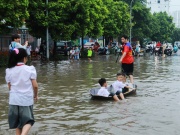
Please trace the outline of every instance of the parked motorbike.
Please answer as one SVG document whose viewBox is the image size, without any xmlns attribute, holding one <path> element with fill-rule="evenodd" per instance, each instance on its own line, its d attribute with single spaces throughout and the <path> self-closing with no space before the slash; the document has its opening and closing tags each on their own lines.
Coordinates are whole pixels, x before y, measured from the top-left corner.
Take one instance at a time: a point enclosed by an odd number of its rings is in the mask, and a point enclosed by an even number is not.
<svg viewBox="0 0 180 135">
<path fill-rule="evenodd" d="M 178 50 L 178 47 L 175 45 L 173 49 L 173 51 L 175 54 Z"/>
<path fill-rule="evenodd" d="M 99 47 L 97 51 L 99 55 L 106 55 L 110 54 L 110 53 L 107 47 L 100 47 L 100 49 Z"/>
<path fill-rule="evenodd" d="M 114 51 L 115 56 L 116 55 L 123 52 L 122 51 L 120 48 L 121 47 L 116 46 L 113 47 Z"/>
<path fill-rule="evenodd" d="M 154 50 L 155 55 L 159 55 L 158 56 L 163 54 L 163 48 L 161 47 L 155 47 L 155 52 Z"/>
<path fill-rule="evenodd" d="M 172 49 L 168 48 L 167 47 L 164 51 L 164 54 L 170 56 L 172 55 Z"/>
</svg>

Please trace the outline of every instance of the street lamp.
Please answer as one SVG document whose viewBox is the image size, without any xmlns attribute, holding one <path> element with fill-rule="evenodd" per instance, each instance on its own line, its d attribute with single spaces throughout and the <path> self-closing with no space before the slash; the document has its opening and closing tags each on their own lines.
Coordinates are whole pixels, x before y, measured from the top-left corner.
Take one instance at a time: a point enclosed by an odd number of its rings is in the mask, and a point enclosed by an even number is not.
<svg viewBox="0 0 180 135">
<path fill-rule="evenodd" d="M 134 0 L 132 0 L 130 4 L 130 43 L 131 45 L 132 32 L 132 4 Z"/>
<path fill-rule="evenodd" d="M 18 29 L 21 30 L 21 35 L 23 36 L 21 36 L 23 40 L 21 40 L 21 44 L 24 43 L 25 43 L 26 39 L 25 40 L 27 33 L 28 35 L 28 29 L 24 24 L 23 26 Z"/>
</svg>

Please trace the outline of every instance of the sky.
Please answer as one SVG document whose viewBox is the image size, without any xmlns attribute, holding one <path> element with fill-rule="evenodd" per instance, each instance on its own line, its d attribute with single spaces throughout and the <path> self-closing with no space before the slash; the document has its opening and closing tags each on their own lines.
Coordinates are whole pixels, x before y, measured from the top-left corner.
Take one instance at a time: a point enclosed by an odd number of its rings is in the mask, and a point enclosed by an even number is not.
<svg viewBox="0 0 180 135">
<path fill-rule="evenodd" d="M 175 11 L 180 10 L 180 0 L 170 0 L 170 7 L 169 11 L 171 12 Z"/>
</svg>

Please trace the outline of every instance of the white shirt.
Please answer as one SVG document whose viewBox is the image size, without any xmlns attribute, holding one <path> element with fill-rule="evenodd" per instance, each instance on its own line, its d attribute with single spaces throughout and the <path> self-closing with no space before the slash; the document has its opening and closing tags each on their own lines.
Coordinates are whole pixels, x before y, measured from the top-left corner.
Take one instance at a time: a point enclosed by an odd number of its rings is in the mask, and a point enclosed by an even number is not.
<svg viewBox="0 0 180 135">
<path fill-rule="evenodd" d="M 9 92 L 9 104 L 11 105 L 28 106 L 33 105 L 34 101 L 34 97 L 33 88 L 32 84 L 31 79 L 36 79 L 37 77 L 36 71 L 34 66 L 20 65 L 22 66 L 16 66 L 12 68 L 7 68 L 6 70 L 6 74 L 5 78 L 7 83 L 10 83 L 11 87 L 10 91 Z"/>
<path fill-rule="evenodd" d="M 27 46 L 26 50 L 28 55 L 31 55 L 31 46 Z"/>
<path fill-rule="evenodd" d="M 71 50 L 70 52 L 73 56 L 75 54 L 75 50 Z"/>
<path fill-rule="evenodd" d="M 9 50 L 11 50 L 13 46 L 13 48 L 22 48 L 26 49 L 27 45 L 22 46 L 20 43 L 15 42 L 11 42 L 11 44 L 9 46 Z"/>
<path fill-rule="evenodd" d="M 108 92 L 107 88 L 103 87 L 101 87 L 98 92 L 97 95 L 101 96 L 108 97 L 110 93 Z"/>
<path fill-rule="evenodd" d="M 116 81 L 112 84 L 115 94 L 117 91 L 121 91 L 122 93 L 122 88 L 123 88 L 127 85 L 122 82 L 117 80 L 118 81 Z"/>
</svg>

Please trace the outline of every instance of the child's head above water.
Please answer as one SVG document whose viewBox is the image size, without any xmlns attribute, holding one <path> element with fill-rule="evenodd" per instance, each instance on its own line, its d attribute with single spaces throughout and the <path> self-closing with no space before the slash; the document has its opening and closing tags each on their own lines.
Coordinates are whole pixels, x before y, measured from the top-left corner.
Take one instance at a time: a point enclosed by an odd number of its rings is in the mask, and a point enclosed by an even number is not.
<svg viewBox="0 0 180 135">
<path fill-rule="evenodd" d="M 98 81 L 102 88 L 103 87 L 107 87 L 107 83 L 105 78 L 100 78 L 102 79 L 98 79 L 100 80 Z"/>
<path fill-rule="evenodd" d="M 27 61 L 27 55 L 28 57 L 26 50 L 22 48 L 17 48 L 19 49 L 16 48 L 10 52 L 10 54 L 8 64 L 8 68 L 11 68 L 16 66 L 18 62 L 19 64 L 19 62 L 26 63 Z"/>
<path fill-rule="evenodd" d="M 117 80 L 120 81 L 125 81 L 126 77 L 127 76 L 123 73 L 117 73 Z"/>
</svg>

